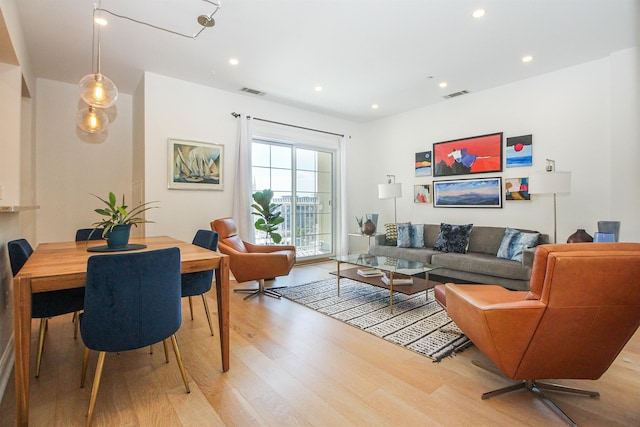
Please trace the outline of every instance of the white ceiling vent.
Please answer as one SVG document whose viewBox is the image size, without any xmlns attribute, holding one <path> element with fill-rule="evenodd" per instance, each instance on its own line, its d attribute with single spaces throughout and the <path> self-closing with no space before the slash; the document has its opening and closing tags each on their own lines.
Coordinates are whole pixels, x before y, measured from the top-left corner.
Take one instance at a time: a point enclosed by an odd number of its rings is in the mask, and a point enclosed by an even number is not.
<svg viewBox="0 0 640 427">
<path fill-rule="evenodd" d="M 267 94 L 266 93 L 261 91 L 245 87 L 244 87 L 240 89 L 240 91 L 255 95 L 259 96 L 263 96 Z"/>
<path fill-rule="evenodd" d="M 469 93 L 469 91 L 465 90 L 464 90 L 457 92 L 453 93 L 443 96 L 446 99 L 448 99 L 464 95 Z"/>
</svg>

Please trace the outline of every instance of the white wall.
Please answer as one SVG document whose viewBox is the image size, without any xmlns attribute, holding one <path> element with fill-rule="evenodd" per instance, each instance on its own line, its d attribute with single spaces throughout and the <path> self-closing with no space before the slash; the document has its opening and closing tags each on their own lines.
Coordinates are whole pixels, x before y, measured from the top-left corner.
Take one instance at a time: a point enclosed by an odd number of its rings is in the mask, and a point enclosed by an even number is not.
<svg viewBox="0 0 640 427">
<path fill-rule="evenodd" d="M 369 125 L 364 141 L 377 153 L 376 174 L 362 183 L 363 192 L 353 194 L 360 199 L 358 205 L 383 214 L 382 223 L 393 219 L 393 203 L 389 200 L 372 200 L 370 194 L 371 182 L 384 182 L 384 174 L 391 173 L 403 184 L 403 197 L 398 200 L 398 220 L 422 223 L 474 223 L 480 225 L 503 225 L 534 229 L 553 235 L 552 196 L 538 195 L 526 202 L 514 201 L 504 202 L 502 209 L 472 208 L 434 208 L 431 204 L 413 204 L 413 184 L 429 184 L 433 178 L 415 178 L 413 167 L 415 152 L 432 150 L 432 143 L 503 131 L 505 137 L 533 134 L 533 167 L 504 169 L 502 173 L 473 175 L 477 177 L 489 176 L 518 177 L 544 170 L 546 158 L 554 159 L 558 170 L 572 171 L 572 190 L 570 194 L 558 195 L 558 240 L 563 241 L 578 228 L 585 228 L 591 235 L 596 229 L 598 220 L 619 219 L 618 200 L 613 199 L 611 191 L 612 168 L 617 168 L 618 160 L 612 160 L 612 135 L 616 138 L 614 152 L 625 151 L 632 146 L 637 154 L 637 96 L 635 115 L 617 121 L 636 126 L 635 138 L 627 138 L 632 132 L 625 132 L 623 137 L 612 133 L 610 118 L 610 104 L 622 95 L 622 90 L 611 91 L 611 77 L 625 80 L 616 84 L 626 86 L 633 82 L 637 85 L 638 74 L 630 71 L 614 73 L 610 69 L 625 69 L 632 56 L 628 54 L 615 63 L 607 58 L 496 88 L 468 95 L 378 121 Z M 636 185 L 624 186 L 627 200 L 633 200 L 632 212 L 625 207 L 626 216 L 621 228 L 621 239 L 638 240 L 640 236 L 636 231 L 639 211 L 637 204 L 639 191 Z M 637 155 L 626 163 L 636 168 Z"/>
<path fill-rule="evenodd" d="M 351 141 L 357 140 L 362 125 L 272 103 L 260 98 L 227 92 L 146 72 L 144 84 L 145 190 L 147 200 L 159 200 L 162 208 L 151 211 L 149 215 L 156 223 L 147 225 L 147 235 L 165 234 L 184 240 L 190 240 L 198 228 L 209 229 L 212 219 L 231 215 L 233 202 L 238 131 L 238 119 L 231 116 L 231 112 L 244 113 L 256 117 L 332 132 L 351 135 Z M 167 138 L 174 138 L 224 144 L 224 191 L 205 191 L 167 190 Z"/>
</svg>

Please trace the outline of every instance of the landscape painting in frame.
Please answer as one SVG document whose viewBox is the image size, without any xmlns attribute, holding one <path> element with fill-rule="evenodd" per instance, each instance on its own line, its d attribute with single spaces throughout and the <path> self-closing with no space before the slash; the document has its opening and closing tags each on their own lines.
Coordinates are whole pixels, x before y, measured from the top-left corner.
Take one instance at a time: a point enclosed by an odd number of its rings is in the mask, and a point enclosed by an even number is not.
<svg viewBox="0 0 640 427">
<path fill-rule="evenodd" d="M 416 153 L 415 158 L 415 177 L 428 176 L 432 175 L 432 151 L 427 151 L 423 152 Z"/>
<path fill-rule="evenodd" d="M 431 201 L 430 189 L 430 185 L 414 185 L 414 203 L 430 203 Z"/>
<path fill-rule="evenodd" d="M 435 177 L 462 175 L 495 172 L 502 172 L 502 145 L 503 133 L 495 133 L 486 135 L 448 141 L 433 144 L 433 173 Z"/>
<path fill-rule="evenodd" d="M 466 207 L 477 208 L 481 207 L 490 208 L 502 208 L 502 177 L 487 178 L 438 181 L 433 181 L 433 201 L 434 207 Z"/>
<path fill-rule="evenodd" d="M 505 200 L 530 200 L 528 178 L 505 178 Z"/>
<path fill-rule="evenodd" d="M 169 139 L 168 150 L 168 188 L 173 189 L 202 190 L 223 190 L 224 146 L 219 144 L 173 139 Z"/>
<path fill-rule="evenodd" d="M 532 135 L 523 135 L 525 136 L 511 137 L 507 138 L 506 147 L 506 168 L 515 167 L 521 167 L 532 166 Z"/>
</svg>

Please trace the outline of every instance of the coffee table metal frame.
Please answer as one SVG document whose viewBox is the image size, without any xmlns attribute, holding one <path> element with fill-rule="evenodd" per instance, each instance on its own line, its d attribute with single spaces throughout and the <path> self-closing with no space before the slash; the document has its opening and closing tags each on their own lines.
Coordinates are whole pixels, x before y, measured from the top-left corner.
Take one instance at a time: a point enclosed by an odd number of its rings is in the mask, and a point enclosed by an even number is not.
<svg viewBox="0 0 640 427">
<path fill-rule="evenodd" d="M 338 256 L 331 258 L 337 262 L 337 276 L 338 296 L 340 296 L 340 277 L 347 277 L 341 273 L 341 264 L 345 263 L 362 267 L 375 268 L 388 273 L 389 281 L 388 286 L 382 281 L 382 277 L 365 277 L 354 274 L 348 274 L 349 278 L 378 287 L 389 289 L 390 311 L 393 314 L 393 299 L 394 285 L 393 287 L 394 276 L 399 275 L 412 277 L 414 285 L 396 285 L 401 288 L 395 291 L 408 294 L 413 294 L 424 290 L 425 292 L 434 286 L 434 283 L 429 281 L 428 276 L 429 272 L 441 268 L 431 264 L 403 259 L 367 254 L 352 254 L 344 256 Z M 416 280 L 424 280 L 424 285 L 415 290 L 416 284 Z M 417 278 L 413 277 L 421 273 L 425 273 L 425 279 Z M 411 292 L 407 292 L 402 290 L 406 286 L 412 286 Z"/>
</svg>

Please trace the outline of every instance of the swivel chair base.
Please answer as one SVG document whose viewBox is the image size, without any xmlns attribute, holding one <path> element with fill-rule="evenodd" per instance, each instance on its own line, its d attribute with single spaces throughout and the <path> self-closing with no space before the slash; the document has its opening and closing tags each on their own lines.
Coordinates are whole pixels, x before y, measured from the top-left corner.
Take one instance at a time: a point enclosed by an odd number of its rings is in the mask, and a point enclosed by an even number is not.
<svg viewBox="0 0 640 427">
<path fill-rule="evenodd" d="M 264 279 L 260 279 L 262 280 L 258 280 L 258 288 L 234 289 L 234 292 L 244 293 L 248 293 L 248 295 L 244 297 L 244 300 L 254 297 L 261 294 L 264 294 L 271 297 L 279 299 L 282 296 L 272 290 L 286 288 L 286 286 L 273 287 L 267 288 L 264 287 Z"/>
<path fill-rule="evenodd" d="M 577 423 L 570 418 L 557 404 L 546 396 L 543 390 L 575 394 L 587 396 L 598 399 L 600 396 L 599 392 L 581 389 L 550 383 L 542 382 L 535 380 L 522 380 L 524 381 L 491 391 L 483 393 L 481 399 L 484 400 L 510 392 L 525 389 L 534 393 L 551 409 L 555 412 L 569 425 L 573 427 L 577 427 Z M 492 366 L 488 366 L 474 359 L 472 361 L 473 364 L 491 372 L 504 376 L 498 369 Z"/>
</svg>

